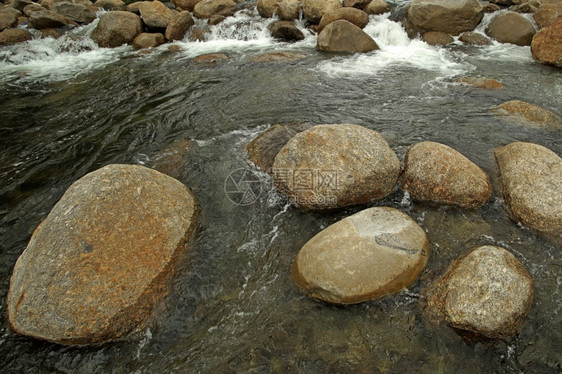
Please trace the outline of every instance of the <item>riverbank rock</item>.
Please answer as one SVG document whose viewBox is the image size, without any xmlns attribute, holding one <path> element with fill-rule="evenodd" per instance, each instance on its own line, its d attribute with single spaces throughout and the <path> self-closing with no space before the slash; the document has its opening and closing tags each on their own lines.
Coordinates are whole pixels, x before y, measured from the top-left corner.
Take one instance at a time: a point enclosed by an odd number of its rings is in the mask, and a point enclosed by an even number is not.
<svg viewBox="0 0 562 374">
<path fill-rule="evenodd" d="M 497 117 L 503 120 L 513 123 L 527 126 L 551 129 L 562 129 L 562 118 L 555 113 L 536 105 L 519 100 L 512 100 L 490 108 L 491 112 Z"/>
<path fill-rule="evenodd" d="M 370 15 L 376 15 L 383 14 L 389 12 L 390 12 L 390 7 L 388 3 L 387 3 L 383 0 L 372 0 L 364 9 L 365 12 Z"/>
<path fill-rule="evenodd" d="M 132 45 L 136 49 L 140 49 L 153 48 L 163 44 L 167 41 L 162 33 L 142 33 L 134 38 Z"/>
<path fill-rule="evenodd" d="M 533 143 L 515 142 L 494 151 L 499 170 L 501 185 L 505 201 L 515 221 L 520 222 L 524 225 L 538 231 L 562 237 L 562 159 L 555 153 L 547 148 Z"/>
<path fill-rule="evenodd" d="M 329 24 L 338 20 L 345 20 L 350 22 L 356 26 L 362 29 L 368 24 L 369 20 L 368 14 L 363 11 L 359 9 L 349 7 L 345 7 L 329 11 L 322 17 L 318 26 L 318 33 L 320 34 L 325 27 Z"/>
<path fill-rule="evenodd" d="M 297 134 L 281 149 L 275 158 L 272 171 L 276 187 L 288 196 L 291 203 L 298 208 L 309 210 L 317 210 L 338 208 L 365 203 L 388 196 L 394 189 L 400 172 L 400 163 L 395 153 L 379 133 L 361 126 L 350 124 L 340 124 L 336 125 L 318 125 Z"/>
<path fill-rule="evenodd" d="M 443 46 L 451 43 L 454 42 L 454 38 L 449 35 L 449 34 L 437 31 L 430 31 L 425 33 L 424 33 L 422 37 L 422 40 L 428 44 L 434 46 Z"/>
<path fill-rule="evenodd" d="M 19 43 L 27 41 L 33 39 L 33 35 L 26 30 L 14 28 L 10 28 L 0 32 L 0 45 L 10 45 Z"/>
<path fill-rule="evenodd" d="M 356 303 L 373 299 L 397 292 L 411 285 L 425 266 L 429 255 L 429 242 L 423 229 L 409 216 L 395 209 L 386 207 L 376 207 L 361 211 L 330 226 L 315 236 L 302 247 L 294 260 L 291 271 L 292 279 L 309 296 L 332 303 L 345 304 Z"/>
<path fill-rule="evenodd" d="M 364 53 L 379 49 L 379 48 L 375 41 L 359 27 L 345 20 L 338 20 L 327 25 L 318 36 L 317 43 L 317 49 L 325 52 L 348 53 Z"/>
<path fill-rule="evenodd" d="M 372 1 L 370 0 L 344 0 L 343 2 L 343 6 L 346 7 L 353 7 L 359 9 L 363 9 Z"/>
<path fill-rule="evenodd" d="M 303 40 L 305 37 L 301 30 L 295 25 L 293 21 L 284 20 L 280 20 L 272 23 L 268 26 L 271 34 L 274 38 L 289 42 L 293 42 Z"/>
<path fill-rule="evenodd" d="M 517 333 L 521 328 L 533 300 L 533 284 L 531 276 L 515 256 L 501 247 L 489 246 L 482 246 L 475 249 L 453 262 L 446 273 L 429 290 L 427 300 L 430 313 L 445 319 L 450 326 L 473 335 L 475 334 L 489 338 L 507 338 Z"/>
<path fill-rule="evenodd" d="M 306 130 L 312 126 L 308 124 L 290 123 L 288 124 L 277 124 L 272 126 L 258 136 L 248 144 L 247 149 L 249 159 L 263 171 L 270 173 L 276 156 L 289 140 L 298 133 Z"/>
<path fill-rule="evenodd" d="M 35 231 L 27 247 L 15 265 L 7 298 L 7 314 L 10 327 L 17 333 L 61 344 L 85 344 L 106 342 L 126 337 L 130 333 L 144 328 L 156 304 L 165 296 L 170 278 L 188 239 L 194 231 L 196 212 L 196 203 L 189 189 L 176 180 L 156 171 L 137 165 L 108 165 L 83 177 L 70 186 L 61 199 Z"/>
<path fill-rule="evenodd" d="M 173 0 L 173 2 L 176 8 L 182 9 L 186 11 L 192 12 L 196 4 L 202 1 L 203 0 Z"/>
<path fill-rule="evenodd" d="M 560 16 L 562 16 L 562 1 L 554 2 L 543 2 L 537 10 L 532 16 L 540 30 L 541 29 L 548 26 L 555 20 Z"/>
<path fill-rule="evenodd" d="M 236 9 L 236 3 L 232 0 L 203 0 L 195 5 L 193 11 L 193 15 L 198 18 L 203 19 L 207 19 L 214 15 L 231 16 L 235 13 Z"/>
<path fill-rule="evenodd" d="M 176 14 L 174 11 L 165 6 L 162 2 L 157 0 L 150 2 L 146 1 L 139 4 L 139 10 L 143 23 L 150 29 L 156 30 L 161 29 L 165 30 L 170 22 Z"/>
<path fill-rule="evenodd" d="M 534 59 L 542 63 L 554 65 L 562 68 L 562 16 L 560 16 L 548 26 L 542 29 L 533 37 L 531 45 L 531 51 Z"/>
<path fill-rule="evenodd" d="M 322 17 L 328 12 L 342 7 L 341 0 L 302 0 L 302 11 L 305 18 L 310 22 L 316 24 L 320 22 Z"/>
<path fill-rule="evenodd" d="M 46 9 L 41 11 L 33 12 L 30 17 L 29 20 L 32 26 L 37 29 L 55 28 L 67 25 L 69 23 L 66 17 L 55 12 Z"/>
<path fill-rule="evenodd" d="M 463 32 L 474 30 L 481 20 L 483 16 L 483 4 L 478 0 L 414 0 L 410 4 L 407 10 L 406 17 L 406 27 L 422 34 L 428 31 L 439 31 L 444 32 L 450 35 L 458 35 Z"/>
<path fill-rule="evenodd" d="M 98 24 L 92 33 L 91 38 L 101 47 L 109 47 L 111 48 L 120 46 L 124 44 L 131 44 L 134 38 L 142 32 L 143 27 L 142 22 L 139 16 L 133 13 L 125 11 L 113 11 L 101 15 Z"/>
<path fill-rule="evenodd" d="M 17 26 L 18 22 L 18 17 L 14 14 L 7 12 L 0 12 L 0 31 Z"/>
<path fill-rule="evenodd" d="M 287 62 L 296 61 L 304 58 L 307 56 L 304 54 L 292 52 L 272 52 L 270 53 L 261 54 L 252 58 L 252 61 L 261 63 L 268 62 Z"/>
<path fill-rule="evenodd" d="M 166 29 L 165 34 L 166 39 L 170 41 L 178 40 L 182 40 L 185 36 L 186 33 L 195 23 L 189 11 L 183 11 L 174 15 L 174 16 L 170 21 Z"/>
<path fill-rule="evenodd" d="M 461 35 L 460 34 L 459 40 L 466 44 L 483 46 L 481 45 L 490 45 L 492 44 L 490 40 L 485 36 L 481 34 L 474 32 L 466 32 Z"/>
<path fill-rule="evenodd" d="M 63 1 L 64 2 L 55 3 L 51 8 L 51 10 L 64 16 L 76 22 L 87 24 L 92 22 L 96 17 L 95 13 L 91 9 L 84 5 Z"/>
<path fill-rule="evenodd" d="M 404 161 L 405 165 L 400 185 L 402 189 L 409 192 L 412 198 L 417 201 L 432 202 L 440 204 L 455 205 L 465 208 L 478 208 L 488 201 L 492 193 L 492 188 L 487 174 L 467 158 L 457 151 L 445 145 L 439 143 L 426 141 L 414 145 L 407 152 Z"/>
<path fill-rule="evenodd" d="M 45 11 L 47 9 L 42 6 L 38 4 L 34 3 L 31 4 L 27 5 L 26 5 L 23 10 L 23 14 L 28 17 L 29 17 L 35 12 L 41 11 Z"/>
<path fill-rule="evenodd" d="M 279 0 L 257 0 L 256 4 L 256 8 L 261 17 L 266 18 L 272 18 L 277 11 L 279 4 Z"/>
<path fill-rule="evenodd" d="M 492 90 L 493 89 L 504 89 L 505 87 L 498 81 L 494 79 L 481 77 L 468 76 L 466 77 L 462 77 L 457 80 L 458 82 L 466 84 L 474 87 Z"/>
<path fill-rule="evenodd" d="M 124 8 L 125 4 L 122 0 L 98 0 L 93 3 L 94 7 L 95 7 L 111 11 L 114 10 L 121 10 Z"/>
<path fill-rule="evenodd" d="M 279 2 L 277 10 L 278 15 L 281 20 L 294 20 L 299 19 L 300 6 L 300 2 L 297 0 L 283 0 Z"/>
<path fill-rule="evenodd" d="M 485 33 L 490 37 L 502 43 L 509 43 L 524 46 L 530 45 L 533 37 L 535 35 L 536 31 L 532 23 L 523 16 L 512 11 L 500 14 L 494 17 L 486 28 Z"/>
</svg>

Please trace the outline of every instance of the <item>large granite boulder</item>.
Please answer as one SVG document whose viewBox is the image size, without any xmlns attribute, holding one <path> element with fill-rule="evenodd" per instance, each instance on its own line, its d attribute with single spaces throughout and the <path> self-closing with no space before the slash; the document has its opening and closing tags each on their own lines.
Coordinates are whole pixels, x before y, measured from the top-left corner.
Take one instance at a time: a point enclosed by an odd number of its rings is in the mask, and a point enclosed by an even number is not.
<svg viewBox="0 0 562 374">
<path fill-rule="evenodd" d="M 300 7 L 300 0 L 281 0 L 278 4 L 277 13 L 280 19 L 285 20 L 292 20 L 299 19 Z"/>
<path fill-rule="evenodd" d="M 176 8 L 182 9 L 186 11 L 192 12 L 196 4 L 202 1 L 203 0 L 173 0 L 173 2 Z"/>
<path fill-rule="evenodd" d="M 14 28 L 10 28 L 0 32 L 0 45 L 10 45 L 19 43 L 27 41 L 33 38 L 32 34 L 27 30 Z"/>
<path fill-rule="evenodd" d="M 310 22 L 315 24 L 319 23 L 322 17 L 328 12 L 342 7 L 341 0 L 302 0 L 302 9 L 304 17 Z"/>
<path fill-rule="evenodd" d="M 101 47 L 117 47 L 126 44 L 130 44 L 138 34 L 142 33 L 143 27 L 142 21 L 139 16 L 133 13 L 125 11 L 113 11 L 101 15 L 98 24 L 92 33 L 91 38 Z"/>
<path fill-rule="evenodd" d="M 270 173 L 274 163 L 275 158 L 278 153 L 286 144 L 290 139 L 298 133 L 306 130 L 312 126 L 308 124 L 291 123 L 287 124 L 278 124 L 274 125 L 259 135 L 247 145 L 248 156 L 251 161 L 264 171 Z"/>
<path fill-rule="evenodd" d="M 193 15 L 198 18 L 203 19 L 208 19 L 214 15 L 231 16 L 235 13 L 237 5 L 233 0 L 203 0 L 195 5 L 193 11 Z"/>
<path fill-rule="evenodd" d="M 414 145 L 407 151 L 404 162 L 405 166 L 401 181 L 401 188 L 409 193 L 414 200 L 432 202 L 440 204 L 455 205 L 465 208 L 478 208 L 488 201 L 492 193 L 492 188 L 487 174 L 467 158 L 457 151 L 445 145 L 435 142 L 425 141 Z"/>
<path fill-rule="evenodd" d="M 411 30 L 422 34 L 428 31 L 440 31 L 452 35 L 458 35 L 463 32 L 474 30 L 481 20 L 483 16 L 483 4 L 478 0 L 414 0 L 410 4 L 407 10 L 406 19 L 406 24 Z"/>
<path fill-rule="evenodd" d="M 18 17 L 16 14 L 8 12 L 4 12 L 0 11 L 0 31 L 17 26 L 18 22 Z"/>
<path fill-rule="evenodd" d="M 140 15 L 144 24 L 150 29 L 156 30 L 159 29 L 166 29 L 171 20 L 173 19 L 176 13 L 170 9 L 161 2 L 157 0 L 150 2 L 146 1 L 141 3 L 139 6 Z"/>
<path fill-rule="evenodd" d="M 531 51 L 534 59 L 542 63 L 554 65 L 562 68 L 562 16 L 560 16 L 548 26 L 540 30 L 534 36 L 531 43 Z"/>
<path fill-rule="evenodd" d="M 271 23 L 268 27 L 271 34 L 274 38 L 289 42 L 293 42 L 303 40 L 305 37 L 301 30 L 295 25 L 293 21 L 285 20 L 281 20 Z"/>
<path fill-rule="evenodd" d="M 364 53 L 379 49 L 379 47 L 373 39 L 360 28 L 348 21 L 344 20 L 338 20 L 327 25 L 318 36 L 317 43 L 317 49 L 324 52 L 347 53 Z"/>
<path fill-rule="evenodd" d="M 431 314 L 445 319 L 449 325 L 465 333 L 482 336 L 489 338 L 507 338 L 517 333 L 522 325 L 533 300 L 533 283 L 530 275 L 514 255 L 501 247 L 489 246 L 482 246 L 475 249 L 453 262 L 446 273 L 434 283 L 427 293 L 427 306 Z"/>
<path fill-rule="evenodd" d="M 365 12 L 370 15 L 377 15 L 386 13 L 390 11 L 390 7 L 388 3 L 387 3 L 383 0 L 373 0 L 368 3 L 368 4 L 364 9 Z"/>
<path fill-rule="evenodd" d="M 281 149 L 275 158 L 272 170 L 276 187 L 288 196 L 291 203 L 299 208 L 311 210 L 330 209 L 365 203 L 385 197 L 393 191 L 400 172 L 400 163 L 397 156 L 379 133 L 361 126 L 349 124 L 318 125 L 297 134 Z"/>
<path fill-rule="evenodd" d="M 93 5 L 95 7 L 107 10 L 120 10 L 124 8 L 125 7 L 125 3 L 121 0 L 96 0 Z"/>
<path fill-rule="evenodd" d="M 28 245 L 15 265 L 7 298 L 7 314 L 9 326 L 17 333 L 61 344 L 88 344 L 117 340 L 144 328 L 156 305 L 164 297 L 175 266 L 194 230 L 196 213 L 196 203 L 189 189 L 176 180 L 154 170 L 138 165 L 108 165 L 83 177 L 70 186 L 61 199 L 35 231 Z"/>
<path fill-rule="evenodd" d="M 174 16 L 170 21 L 166 29 L 165 34 L 166 39 L 170 41 L 177 40 L 181 40 L 184 38 L 186 33 L 195 23 L 189 11 L 183 11 L 174 15 Z"/>
<path fill-rule="evenodd" d="M 531 44 L 532 39 L 536 32 L 535 28 L 529 20 L 523 16 L 515 12 L 505 12 L 494 17 L 490 22 L 486 28 L 485 31 L 488 36 L 502 43 L 509 43 L 521 46 L 527 46 Z"/>
<path fill-rule="evenodd" d="M 84 5 L 63 1 L 54 4 L 51 8 L 51 10 L 64 16 L 76 22 L 81 23 L 91 23 L 96 17 L 95 13 L 91 9 Z"/>
<path fill-rule="evenodd" d="M 429 255 L 429 243 L 424 230 L 409 216 L 395 209 L 386 207 L 376 207 L 361 211 L 330 226 L 315 236 L 304 245 L 297 255 L 292 266 L 291 273 L 294 282 L 309 296 L 332 303 L 347 304 L 370 300 L 400 291 L 413 283 L 425 266 Z"/>
<path fill-rule="evenodd" d="M 68 19 L 64 16 L 53 11 L 47 10 L 45 10 L 34 12 L 30 16 L 29 20 L 32 26 L 37 29 L 54 28 L 64 26 L 68 24 Z"/>
<path fill-rule="evenodd" d="M 562 118 L 553 112 L 533 104 L 519 100 L 511 100 L 490 108 L 491 112 L 497 117 L 508 122 L 534 127 L 549 129 L 562 129 Z"/>
<path fill-rule="evenodd" d="M 560 16 L 562 16 L 562 1 L 551 1 L 549 2 L 543 1 L 537 11 L 532 15 L 539 29 L 549 26 L 555 20 Z"/>
<path fill-rule="evenodd" d="M 277 11 L 279 4 L 280 0 L 257 0 L 256 5 L 257 10 L 261 17 L 268 18 L 272 18 Z"/>
<path fill-rule="evenodd" d="M 505 201 L 515 221 L 538 231 L 562 237 L 562 159 L 555 153 L 547 148 L 533 143 L 515 142 L 496 150 L 495 155 L 499 170 L 501 186 Z"/>
<path fill-rule="evenodd" d="M 364 28 L 369 22 L 368 14 L 363 11 L 362 10 L 350 7 L 343 7 L 328 12 L 322 17 L 320 22 L 318 25 L 318 33 L 321 33 L 324 28 L 329 24 L 335 21 L 340 20 L 345 20 L 350 22 L 360 28 Z"/>
</svg>

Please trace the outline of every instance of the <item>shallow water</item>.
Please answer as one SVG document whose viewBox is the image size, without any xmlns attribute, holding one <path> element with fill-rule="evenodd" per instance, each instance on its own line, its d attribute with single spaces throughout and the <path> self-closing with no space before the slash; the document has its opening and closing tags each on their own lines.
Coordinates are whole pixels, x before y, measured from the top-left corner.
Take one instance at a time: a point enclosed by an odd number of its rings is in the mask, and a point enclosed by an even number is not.
<svg viewBox="0 0 562 374">
<path fill-rule="evenodd" d="M 73 373 L 245 372 L 462 373 L 558 373 L 562 368 L 562 321 L 560 244 L 510 222 L 497 189 L 497 171 L 491 150 L 517 140 L 535 142 L 562 154 L 562 133 L 503 123 L 488 112 L 489 107 L 511 99 L 525 100 L 557 112 L 562 106 L 562 71 L 533 62 L 528 48 L 496 44 L 488 47 L 453 46 L 441 49 L 407 39 L 403 30 L 386 16 L 374 17 L 367 29 L 382 49 L 371 54 L 332 57 L 315 51 L 313 35 L 296 44 L 276 43 L 264 31 L 268 22 L 251 15 L 238 15 L 215 29 L 208 43 L 177 42 L 180 52 L 169 52 L 166 45 L 144 56 L 127 47 L 102 51 L 85 38 L 94 26 L 88 26 L 61 40 L 42 40 L 0 50 L 0 137 L 4 146 L 0 159 L 0 288 L 2 315 L 12 269 L 34 230 L 71 183 L 87 173 L 109 163 L 136 163 L 155 168 L 171 153 L 178 157 L 167 158 L 169 171 L 193 190 L 202 209 L 201 224 L 195 240 L 174 280 L 171 294 L 158 313 L 158 321 L 138 339 L 92 347 L 64 347 L 17 336 L 7 331 L 5 321 L 0 332 L 0 356 L 4 372 Z M 285 122 L 354 123 L 379 131 L 402 159 L 407 147 L 422 140 L 439 141 L 456 149 L 483 168 L 493 180 L 494 196 L 482 209 L 471 211 L 413 203 L 400 190 L 376 204 L 397 207 L 417 220 L 429 236 L 432 252 L 421 278 L 408 290 L 376 301 L 345 307 L 331 306 L 307 298 L 296 289 L 289 276 L 290 263 L 302 245 L 322 229 L 364 207 L 355 207 L 325 214 L 301 212 L 273 200 L 268 177 L 256 171 L 262 187 L 256 201 L 244 206 L 234 204 L 225 191 L 225 180 L 236 169 L 256 170 L 247 160 L 245 145 L 272 124 Z M 519 336 L 503 341 L 467 342 L 448 327 L 429 323 L 421 313 L 423 287 L 459 255 L 480 244 L 496 244 L 513 252 L 534 277 L 535 296 L 528 320 Z M 453 82 L 462 75 L 479 75 L 500 80 L 507 89 L 488 92 Z M 253 63 L 252 56 L 272 51 L 291 51 L 307 54 L 305 59 L 289 63 Z M 193 56 L 217 52 L 226 53 L 230 60 L 213 64 L 195 63 Z"/>
</svg>

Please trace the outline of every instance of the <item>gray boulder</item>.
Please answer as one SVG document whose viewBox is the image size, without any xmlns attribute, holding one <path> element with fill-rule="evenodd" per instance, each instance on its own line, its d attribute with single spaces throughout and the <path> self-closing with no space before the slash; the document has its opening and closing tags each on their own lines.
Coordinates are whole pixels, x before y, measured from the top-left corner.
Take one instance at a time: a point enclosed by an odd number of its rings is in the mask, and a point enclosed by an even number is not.
<svg viewBox="0 0 562 374">
<path fill-rule="evenodd" d="M 83 23 L 91 23 L 96 17 L 95 13 L 91 9 L 84 5 L 71 3 L 65 1 L 63 2 L 55 3 L 51 8 L 51 10 L 64 16 L 76 22 Z"/>
<path fill-rule="evenodd" d="M 521 46 L 526 46 L 531 45 L 531 42 L 536 31 L 531 22 L 523 16 L 514 12 L 505 12 L 494 17 L 486 28 L 485 31 L 488 36 L 502 43 L 509 43 Z"/>
<path fill-rule="evenodd" d="M 494 153 L 498 165 L 502 190 L 505 202 L 514 220 L 535 230 L 562 238 L 562 159 L 555 153 L 547 148 L 533 143 L 515 142 L 498 149 Z"/>
<path fill-rule="evenodd" d="M 293 21 L 285 20 L 280 20 L 272 23 L 269 27 L 270 32 L 273 37 L 281 40 L 290 42 L 299 41 L 304 39 L 304 35 L 300 29 L 295 25 Z"/>
<path fill-rule="evenodd" d="M 15 265 L 7 298 L 7 314 L 9 326 L 17 333 L 61 344 L 89 344 L 118 340 L 145 329 L 155 307 L 166 294 L 173 271 L 194 230 L 197 207 L 191 191 L 178 181 L 163 174 L 139 165 L 108 165 L 83 177 L 70 186 L 61 199 L 35 231 L 28 245 Z"/>
<path fill-rule="evenodd" d="M 309 296 L 331 303 L 346 304 L 363 302 L 397 292 L 411 285 L 423 269 L 429 256 L 429 242 L 423 229 L 407 215 L 395 209 L 386 207 L 376 207 L 361 211 L 330 226 L 309 240 L 301 249 L 294 260 L 291 271 L 292 279 Z"/>
<path fill-rule="evenodd" d="M 414 32 L 418 32 L 422 34 L 428 31 L 440 31 L 452 35 L 458 35 L 463 32 L 474 30 L 481 20 L 483 16 L 483 4 L 478 0 L 414 0 L 410 4 L 407 10 L 406 19 L 407 27 Z"/>
<path fill-rule="evenodd" d="M 30 22 L 33 27 L 37 29 L 54 28 L 64 26 L 69 23 L 68 19 L 64 16 L 53 11 L 47 10 L 46 9 L 38 12 L 33 12 L 30 17 Z"/>
</svg>

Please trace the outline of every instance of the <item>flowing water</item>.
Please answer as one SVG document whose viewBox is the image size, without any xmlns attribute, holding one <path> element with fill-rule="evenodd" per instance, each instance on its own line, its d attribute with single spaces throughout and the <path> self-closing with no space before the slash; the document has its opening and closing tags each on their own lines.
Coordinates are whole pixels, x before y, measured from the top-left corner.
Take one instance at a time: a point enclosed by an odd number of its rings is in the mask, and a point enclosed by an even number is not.
<svg viewBox="0 0 562 374">
<path fill-rule="evenodd" d="M 229 19 L 214 29 L 208 42 L 176 41 L 177 53 L 163 46 L 145 55 L 126 47 L 99 50 L 87 37 L 96 24 L 79 29 L 59 40 L 45 39 L 0 49 L 0 141 L 0 288 L 2 315 L 12 269 L 32 233 L 73 181 L 109 163 L 132 163 L 155 167 L 164 162 L 173 175 L 193 190 L 202 209 L 200 229 L 174 280 L 171 294 L 158 313 L 159 319 L 140 337 L 121 342 L 89 347 L 66 347 L 17 336 L 1 324 L 0 349 L 2 372 L 19 373 L 212 373 L 233 372 L 256 373 L 285 372 L 318 373 L 559 373 L 562 369 L 562 267 L 559 243 L 510 222 L 497 187 L 497 170 L 491 150 L 517 140 L 539 143 L 562 155 L 561 132 L 508 124 L 491 116 L 488 107 L 517 98 L 562 113 L 562 70 L 534 62 L 528 47 L 496 44 L 486 47 L 471 47 L 457 43 L 446 48 L 431 47 L 418 40 L 409 40 L 401 27 L 386 15 L 373 17 L 366 29 L 382 49 L 365 55 L 331 56 L 315 51 L 315 37 L 307 33 L 305 40 L 291 45 L 271 40 L 266 30 L 268 22 L 248 11 Z M 427 231 L 432 250 L 429 262 L 417 283 L 401 293 L 370 302 L 344 307 L 332 306 L 304 297 L 292 283 L 289 273 L 291 262 L 301 246 L 320 230 L 364 207 L 356 207 L 328 213 L 300 212 L 272 199 L 271 182 L 265 174 L 255 171 L 262 184 L 257 200 L 235 205 L 225 191 L 225 181 L 235 169 L 256 170 L 247 159 L 245 145 L 272 124 L 285 122 L 332 123 L 356 123 L 380 132 L 402 159 L 408 146 L 425 139 L 450 145 L 482 167 L 492 178 L 495 195 L 482 209 L 471 211 L 413 203 L 400 190 L 374 205 L 392 206 L 409 214 Z M 535 296 L 526 324 L 520 334 L 508 340 L 466 341 L 446 326 L 429 323 L 422 313 L 422 288 L 457 257 L 481 243 L 507 247 L 524 265 L 534 278 Z M 468 74 L 500 80 L 507 89 L 490 91 L 455 83 L 456 78 Z M 304 59 L 287 63 L 256 63 L 251 60 L 261 52 L 288 51 L 307 54 Z M 229 60 L 211 64 L 196 63 L 193 56 L 218 52 L 228 54 Z"/>
</svg>

